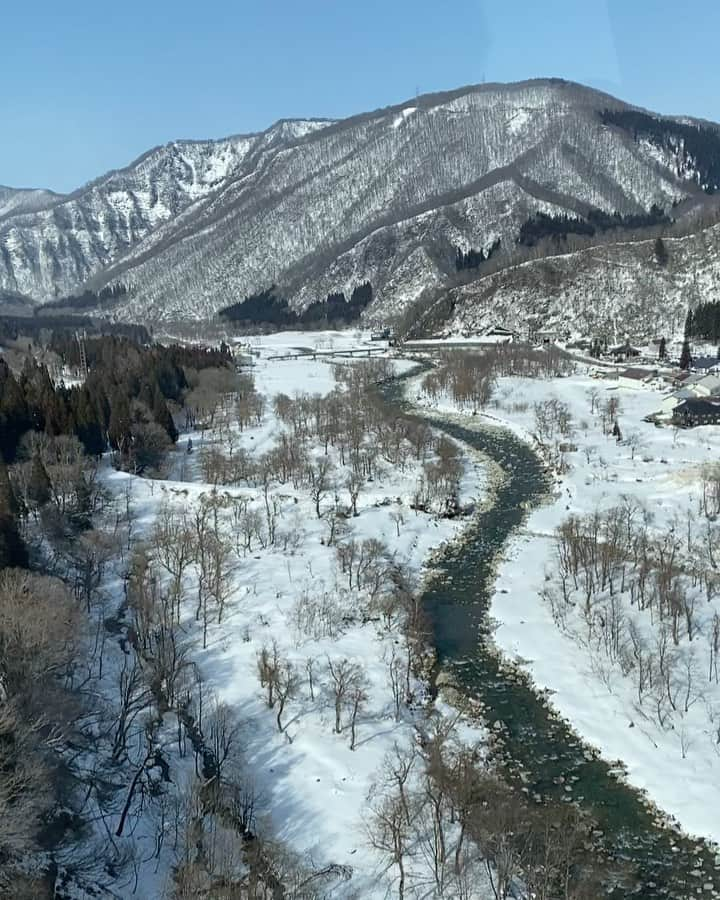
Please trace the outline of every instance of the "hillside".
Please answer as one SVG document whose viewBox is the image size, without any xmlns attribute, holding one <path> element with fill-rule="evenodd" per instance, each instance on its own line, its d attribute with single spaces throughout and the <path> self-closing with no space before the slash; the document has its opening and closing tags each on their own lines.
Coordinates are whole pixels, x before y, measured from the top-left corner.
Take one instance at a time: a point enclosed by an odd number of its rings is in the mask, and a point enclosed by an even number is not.
<svg viewBox="0 0 720 900">
<path fill-rule="evenodd" d="M 35 211 L 61 201 L 63 196 L 44 189 L 17 189 L 0 185 L 0 219 L 10 215 Z"/>
<path fill-rule="evenodd" d="M 374 291 L 369 316 L 382 319 L 397 314 L 427 291 L 452 284 L 458 250 L 487 252 L 495 245 L 497 259 L 511 261 L 522 224 L 537 213 L 581 219 L 594 211 L 642 219 L 654 206 L 679 218 L 714 190 L 720 139 L 714 126 L 650 116 L 600 92 L 556 79 L 505 85 L 482 85 L 417 98 L 407 103 L 340 121 L 280 122 L 261 134 L 214 141 L 173 143 L 149 152 L 125 169 L 113 172 L 43 209 L 12 213 L 0 219 L 0 292 L 21 294 L 38 303 L 120 284 L 124 290 L 112 313 L 124 319 L 200 319 L 271 287 L 298 311 L 340 290 L 349 297 L 355 287 L 369 280 Z"/>
<path fill-rule="evenodd" d="M 720 226 L 714 226 L 682 238 L 665 238 L 663 242 L 667 252 L 667 262 L 661 266 L 656 259 L 654 240 L 620 242 L 535 260 L 497 272 L 450 290 L 428 311 L 427 320 L 431 328 L 446 327 L 453 331 L 475 331 L 494 324 L 503 324 L 524 334 L 535 325 L 577 335 L 607 335 L 610 340 L 621 340 L 627 332 L 638 338 L 680 334 L 688 307 L 715 298 L 720 281 Z"/>
</svg>

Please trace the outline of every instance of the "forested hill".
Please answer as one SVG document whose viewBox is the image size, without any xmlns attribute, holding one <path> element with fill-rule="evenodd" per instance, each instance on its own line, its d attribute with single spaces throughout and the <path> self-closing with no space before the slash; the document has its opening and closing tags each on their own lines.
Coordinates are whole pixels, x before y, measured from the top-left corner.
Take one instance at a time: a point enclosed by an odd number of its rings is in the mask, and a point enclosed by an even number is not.
<svg viewBox="0 0 720 900">
<path fill-rule="evenodd" d="M 708 194 L 715 193 L 720 187 L 720 130 L 699 124 L 683 122 L 651 115 L 641 111 L 624 109 L 606 109 L 600 115 L 605 124 L 614 125 L 632 134 L 636 141 L 648 141 L 664 153 L 675 159 L 677 175 L 692 180 Z"/>
<path fill-rule="evenodd" d="M 419 97 L 405 103 L 339 121 L 280 121 L 264 132 L 216 141 L 176 142 L 152 150 L 125 169 L 107 174 L 67 197 L 38 197 L 39 208 L 28 209 L 28 198 L 14 198 L 18 209 L 0 217 L 0 291 L 41 303 L 72 296 L 90 310 L 93 303 L 125 320 L 204 318 L 271 290 L 296 316 L 333 296 L 348 299 L 359 284 L 371 283 L 374 298 L 363 315 L 385 319 L 415 302 L 426 291 L 451 283 L 460 271 L 506 266 L 522 247 L 542 251 L 536 235 L 548 221 L 604 236 L 683 218 L 688 209 L 711 201 L 718 181 L 717 127 L 656 116 L 579 85 L 552 79 L 505 85 L 487 84 Z"/>
</svg>

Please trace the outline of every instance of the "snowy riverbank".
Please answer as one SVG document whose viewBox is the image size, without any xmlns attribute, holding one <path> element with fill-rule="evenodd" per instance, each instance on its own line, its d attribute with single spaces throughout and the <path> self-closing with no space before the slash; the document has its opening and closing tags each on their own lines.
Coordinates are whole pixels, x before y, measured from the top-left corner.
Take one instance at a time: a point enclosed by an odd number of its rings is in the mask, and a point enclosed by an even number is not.
<svg viewBox="0 0 720 900">
<path fill-rule="evenodd" d="M 582 516 L 633 500 L 649 513 L 653 531 L 662 534 L 674 528 L 682 535 L 689 519 L 693 528 L 703 528 L 699 508 L 703 465 L 714 460 L 720 447 L 720 427 L 708 427 L 678 432 L 643 422 L 644 417 L 658 408 L 662 395 L 652 390 L 624 391 L 590 378 L 578 376 L 544 379 L 500 378 L 494 402 L 479 419 L 509 427 L 520 436 L 531 440 L 536 431 L 534 405 L 556 399 L 568 405 L 573 421 L 573 434 L 564 439 L 571 447 L 564 455 L 570 469 L 556 478 L 555 499 L 530 514 L 525 530 L 513 539 L 500 566 L 491 611 L 497 623 L 495 638 L 501 650 L 529 671 L 539 688 L 549 691 L 554 708 L 608 759 L 623 760 L 629 782 L 647 791 L 647 795 L 691 833 L 720 840 L 720 757 L 715 729 L 720 700 L 717 684 L 706 675 L 712 616 L 718 602 L 699 604 L 694 641 L 679 642 L 678 652 L 697 660 L 697 700 L 686 714 L 673 716 L 663 729 L 639 703 L 631 680 L 609 665 L 557 625 L 550 604 L 541 597 L 556 567 L 555 529 L 571 515 Z M 598 422 L 598 408 L 613 396 L 621 402 L 617 418 L 624 440 L 603 434 Z M 433 405 L 437 411 L 459 412 L 450 400 Z"/>
</svg>

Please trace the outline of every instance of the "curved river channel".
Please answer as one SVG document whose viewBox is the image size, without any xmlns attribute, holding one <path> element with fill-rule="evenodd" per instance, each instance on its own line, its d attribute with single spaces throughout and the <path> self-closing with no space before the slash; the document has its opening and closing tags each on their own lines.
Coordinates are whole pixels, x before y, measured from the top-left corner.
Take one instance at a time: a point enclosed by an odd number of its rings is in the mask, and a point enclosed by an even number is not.
<svg viewBox="0 0 720 900">
<path fill-rule="evenodd" d="M 417 373 L 417 369 L 382 386 L 383 397 L 405 416 L 426 423 L 473 448 L 495 463 L 501 471 L 490 502 L 475 514 L 461 541 L 450 544 L 434 561 L 434 570 L 424 589 L 424 607 L 432 623 L 440 667 L 448 674 L 455 689 L 481 704 L 484 721 L 498 737 L 495 760 L 509 780 L 533 794 L 573 800 L 592 814 L 603 834 L 604 850 L 633 873 L 638 885 L 629 895 L 627 888 L 610 890 L 605 896 L 618 900 L 630 896 L 651 900 L 717 897 L 712 884 L 720 885 L 720 871 L 711 848 L 663 824 L 638 792 L 614 774 L 611 766 L 592 752 L 567 723 L 554 713 L 526 675 L 502 658 L 493 642 L 489 612 L 494 589 L 496 561 L 512 535 L 522 526 L 528 509 L 546 500 L 551 485 L 545 467 L 532 448 L 507 429 L 426 414 L 409 404 L 404 392 L 407 376 Z M 542 602 L 539 597 L 528 596 L 528 603 Z"/>
</svg>

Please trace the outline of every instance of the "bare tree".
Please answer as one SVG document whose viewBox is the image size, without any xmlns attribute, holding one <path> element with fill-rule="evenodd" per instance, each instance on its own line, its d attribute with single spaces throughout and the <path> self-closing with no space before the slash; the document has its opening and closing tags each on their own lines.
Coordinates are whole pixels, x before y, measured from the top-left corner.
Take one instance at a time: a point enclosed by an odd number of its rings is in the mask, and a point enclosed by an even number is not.
<svg viewBox="0 0 720 900">
<path fill-rule="evenodd" d="M 125 755 L 131 730 L 139 717 L 150 709 L 153 700 L 152 695 L 145 681 L 143 672 L 136 655 L 124 655 L 122 668 L 118 674 L 118 699 L 115 710 L 115 716 L 116 720 L 112 744 L 112 758 L 117 761 Z M 143 730 L 144 724 L 139 730 Z"/>
<path fill-rule="evenodd" d="M 262 687 L 266 689 L 268 707 L 272 709 L 275 705 L 278 676 L 281 665 L 279 650 L 277 643 L 274 639 L 270 649 L 264 644 L 257 658 L 258 676 Z"/>
<path fill-rule="evenodd" d="M 299 679 L 293 665 L 288 661 L 284 661 L 279 667 L 276 676 L 276 687 L 275 691 L 277 699 L 277 712 L 276 719 L 279 732 L 283 732 L 284 728 L 281 720 L 287 701 L 296 696 L 299 685 Z"/>
<path fill-rule="evenodd" d="M 305 666 L 308 682 L 308 687 L 311 701 L 315 701 L 314 688 L 314 668 L 317 660 L 313 657 L 308 657 L 305 662 Z"/>
<path fill-rule="evenodd" d="M 408 820 L 405 804 L 397 794 L 384 794 L 374 805 L 371 810 L 368 831 L 369 840 L 372 847 L 381 853 L 389 868 L 396 866 L 398 871 L 398 900 L 404 900 L 406 885 L 406 862 L 412 837 L 412 822 Z"/>
<path fill-rule="evenodd" d="M 351 512 L 353 516 L 358 516 L 357 504 L 360 493 L 364 484 L 364 478 L 357 472 L 353 470 L 348 476 L 346 481 L 346 485 L 349 495 Z"/>
<path fill-rule="evenodd" d="M 320 505 L 325 495 L 332 489 L 333 483 L 333 474 L 334 468 L 331 460 L 329 456 L 321 456 L 308 464 L 307 469 L 307 475 L 310 486 L 310 494 L 314 504 L 317 517 L 321 519 L 321 512 Z"/>
<path fill-rule="evenodd" d="M 192 530 L 185 514 L 172 508 L 164 503 L 160 509 L 152 532 L 151 543 L 157 560 L 172 578 L 171 594 L 178 606 L 178 619 L 179 617 L 179 602 L 184 574 L 194 557 L 195 547 Z"/>
<path fill-rule="evenodd" d="M 334 698 L 335 718 L 335 725 L 334 729 L 337 734 L 342 733 L 342 711 L 349 699 L 357 689 L 361 687 L 364 679 L 364 673 L 359 665 L 351 662 L 345 658 L 333 661 L 328 656 L 328 668 L 331 678 Z"/>
<path fill-rule="evenodd" d="M 226 765 L 238 751 L 238 742 L 240 727 L 235 719 L 232 709 L 225 704 L 216 700 L 210 714 L 206 728 L 206 745 L 212 754 L 213 778 L 218 785 L 223 781 L 224 770 Z"/>
<path fill-rule="evenodd" d="M 350 730 L 351 734 L 350 741 L 350 749 L 354 751 L 356 746 L 356 726 L 358 714 L 364 706 L 368 699 L 368 695 L 364 683 L 358 678 L 358 682 L 352 685 L 349 695 L 350 721 Z"/>
</svg>

